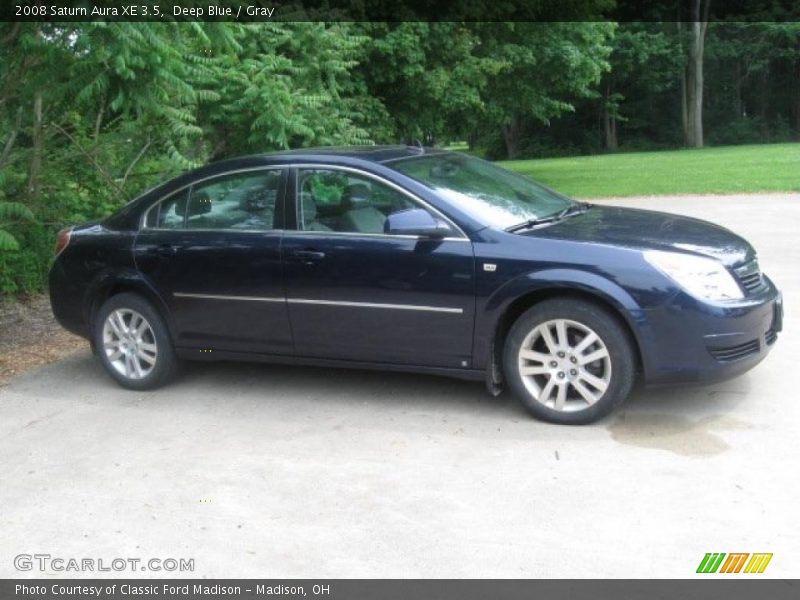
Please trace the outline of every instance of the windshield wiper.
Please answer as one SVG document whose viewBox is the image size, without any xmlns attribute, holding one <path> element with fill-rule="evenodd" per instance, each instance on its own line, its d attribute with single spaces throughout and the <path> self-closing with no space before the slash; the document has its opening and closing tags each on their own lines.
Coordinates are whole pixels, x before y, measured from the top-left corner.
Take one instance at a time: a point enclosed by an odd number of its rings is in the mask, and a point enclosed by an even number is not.
<svg viewBox="0 0 800 600">
<path fill-rule="evenodd" d="M 587 202 L 578 202 L 568 206 L 559 213 L 558 214 L 558 219 L 562 219 L 573 215 L 580 214 L 591 208 L 593 205 Z"/>
<path fill-rule="evenodd" d="M 512 233 L 526 229 L 529 229 L 539 225 L 554 222 L 560 220 L 558 214 L 556 215 L 551 215 L 546 217 L 530 219 L 521 223 L 508 227 L 505 231 Z"/>
<path fill-rule="evenodd" d="M 557 213 L 539 218 L 530 219 L 524 222 L 506 228 L 506 231 L 512 233 L 526 229 L 529 229 L 540 225 L 559 221 L 570 216 L 583 213 L 594 205 L 586 202 L 578 202 L 570 205 Z"/>
</svg>

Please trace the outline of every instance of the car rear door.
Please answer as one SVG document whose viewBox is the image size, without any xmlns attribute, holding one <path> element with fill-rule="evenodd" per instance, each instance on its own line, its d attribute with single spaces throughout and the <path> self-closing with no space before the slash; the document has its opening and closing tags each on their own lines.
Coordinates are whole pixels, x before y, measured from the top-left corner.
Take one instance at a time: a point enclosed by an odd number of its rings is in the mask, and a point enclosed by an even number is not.
<svg viewBox="0 0 800 600">
<path fill-rule="evenodd" d="M 174 329 L 176 346 L 195 349 L 199 352 L 228 351 L 291 354 L 292 344 L 285 298 L 281 258 L 281 245 L 286 172 L 279 168 L 261 168 L 227 173 L 197 182 L 166 197 L 148 211 L 135 243 L 136 266 L 150 281 L 169 308 Z"/>
<path fill-rule="evenodd" d="M 287 226 L 282 245 L 288 306 L 296 354 L 300 356 L 439 367 L 470 368 L 474 313 L 475 274 L 472 243 L 452 222 L 452 236 L 439 240 L 383 234 L 383 222 L 390 211 L 420 208 L 436 212 L 399 187 L 366 172 L 339 167 L 297 168 L 290 177 L 290 197 L 295 199 L 293 211 L 287 211 Z"/>
</svg>

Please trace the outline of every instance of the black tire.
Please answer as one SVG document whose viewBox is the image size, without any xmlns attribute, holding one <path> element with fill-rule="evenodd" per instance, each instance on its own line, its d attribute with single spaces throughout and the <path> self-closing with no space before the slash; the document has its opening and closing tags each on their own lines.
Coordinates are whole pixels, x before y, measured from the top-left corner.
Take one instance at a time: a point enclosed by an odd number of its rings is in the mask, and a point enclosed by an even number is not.
<svg viewBox="0 0 800 600">
<path fill-rule="evenodd" d="M 627 332 L 616 316 L 602 306 L 583 300 L 568 298 L 555 298 L 538 303 L 521 315 L 516 321 L 509 332 L 504 345 L 503 362 L 504 373 L 509 387 L 533 416 L 544 421 L 561 424 L 588 424 L 603 418 L 624 402 L 630 392 L 635 380 L 635 355 Z M 546 365 L 541 361 L 525 364 L 536 367 L 538 362 L 547 367 L 552 367 L 559 360 L 564 360 L 566 367 L 563 371 L 560 362 L 553 372 L 524 378 L 520 371 L 520 350 L 530 333 L 536 339 L 535 329 L 544 323 L 564 319 L 586 327 L 596 334 L 607 351 L 607 363 L 605 358 L 586 365 L 586 369 L 599 369 L 601 374 L 605 375 L 605 369 L 609 369 L 606 389 L 602 392 L 590 386 L 588 390 L 599 398 L 592 405 L 580 396 L 576 387 L 566 386 L 569 399 L 563 405 L 579 406 L 586 401 L 586 407 L 572 410 L 556 410 L 551 391 L 545 401 L 553 400 L 552 407 L 536 399 L 535 392 L 530 390 L 531 380 L 542 383 L 538 393 L 545 394 L 545 388 L 550 377 L 560 377 L 556 381 L 558 385 L 564 385 L 564 373 L 580 373 L 569 369 L 569 354 L 564 358 L 557 357 Z M 586 392 L 585 382 L 577 375 L 578 383 Z M 575 330 L 569 328 L 568 335 L 576 335 Z M 540 336 L 538 344 L 544 343 Z"/>
<path fill-rule="evenodd" d="M 93 329 L 93 345 L 97 350 L 97 354 L 106 370 L 122 387 L 133 390 L 150 390 L 158 388 L 169 382 L 177 372 L 178 363 L 166 325 L 158 310 L 146 299 L 138 294 L 126 292 L 112 296 L 96 312 Z M 127 377 L 113 365 L 104 347 L 104 327 L 107 319 L 111 313 L 118 310 L 134 311 L 143 317 L 149 325 L 153 336 L 148 335 L 148 341 L 154 342 L 156 347 L 155 363 L 146 375 L 137 379 Z"/>
</svg>

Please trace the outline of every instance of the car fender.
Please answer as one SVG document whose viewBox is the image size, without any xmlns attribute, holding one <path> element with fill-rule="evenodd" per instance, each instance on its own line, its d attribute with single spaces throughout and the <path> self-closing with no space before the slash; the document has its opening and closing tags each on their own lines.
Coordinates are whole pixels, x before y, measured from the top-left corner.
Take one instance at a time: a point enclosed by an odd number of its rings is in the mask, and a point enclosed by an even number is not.
<svg viewBox="0 0 800 600">
<path fill-rule="evenodd" d="M 492 350 L 502 318 L 513 303 L 527 296 L 538 293 L 571 292 L 591 296 L 611 307 L 626 323 L 643 358 L 649 343 L 648 336 L 643 334 L 648 328 L 646 312 L 631 294 L 612 280 L 599 274 L 579 269 L 569 268 L 551 268 L 524 273 L 507 282 L 491 294 L 485 301 L 478 322 L 483 322 L 484 326 L 476 329 L 475 357 L 483 364 L 491 364 Z"/>
<path fill-rule="evenodd" d="M 167 305 L 151 283 L 141 272 L 132 267 L 118 268 L 109 267 L 101 270 L 95 275 L 86 288 L 84 305 L 86 312 L 85 318 L 87 323 L 93 323 L 94 312 L 99 308 L 98 298 L 104 298 L 114 287 L 122 287 L 139 293 L 153 303 L 168 326 L 170 335 L 174 340 L 174 326 L 171 314 Z"/>
</svg>

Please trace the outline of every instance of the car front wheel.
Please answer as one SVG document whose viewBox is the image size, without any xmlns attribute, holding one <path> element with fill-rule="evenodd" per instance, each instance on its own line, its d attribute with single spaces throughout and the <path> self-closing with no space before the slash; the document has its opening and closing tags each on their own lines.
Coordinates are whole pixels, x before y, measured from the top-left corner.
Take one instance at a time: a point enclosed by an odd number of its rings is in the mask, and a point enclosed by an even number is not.
<svg viewBox="0 0 800 600">
<path fill-rule="evenodd" d="M 634 355 L 626 332 L 615 316 L 601 306 L 581 300 L 564 298 L 547 300 L 535 305 L 520 316 L 512 327 L 506 340 L 504 351 L 504 371 L 509 386 L 533 415 L 545 421 L 564 424 L 585 424 L 598 420 L 609 413 L 626 399 L 633 385 L 635 374 Z"/>
<path fill-rule="evenodd" d="M 111 376 L 123 387 L 136 390 L 154 389 L 166 383 L 175 373 L 177 362 L 164 321 L 150 302 L 135 293 L 121 293 L 110 298 L 101 307 L 96 316 L 94 331 L 94 345 L 102 363 Z"/>
</svg>

